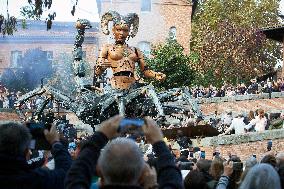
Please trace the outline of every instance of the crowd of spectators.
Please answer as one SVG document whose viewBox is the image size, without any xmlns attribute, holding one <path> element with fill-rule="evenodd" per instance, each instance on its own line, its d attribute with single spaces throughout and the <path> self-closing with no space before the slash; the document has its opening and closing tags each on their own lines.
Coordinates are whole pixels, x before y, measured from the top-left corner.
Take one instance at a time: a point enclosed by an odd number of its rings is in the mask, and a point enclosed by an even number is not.
<svg viewBox="0 0 284 189">
<path fill-rule="evenodd" d="M 193 97 L 198 98 L 222 97 L 229 96 L 255 94 L 267 93 L 278 92 L 284 92 L 284 78 L 276 81 L 271 81 L 267 80 L 266 82 L 262 81 L 263 82 L 257 82 L 255 78 L 251 80 L 251 84 L 247 86 L 243 83 L 239 84 L 236 86 L 230 85 L 225 83 L 222 87 L 218 88 L 212 85 L 208 86 L 210 87 L 197 86 L 190 88 L 191 93 Z M 10 91 L 2 85 L 0 83 L 0 108 L 14 108 L 14 104 L 18 98 L 22 96 L 22 92 L 18 91 L 16 92 Z M 35 109 L 39 103 L 43 100 L 43 97 L 37 97 L 29 100 L 24 104 L 23 109 Z M 57 108 L 58 105 L 51 102 L 50 101 L 49 108 Z"/>
<path fill-rule="evenodd" d="M 24 124 L 14 123 L 8 123 L 0 125 L 0 186 L 6 189 L 17 188 L 98 188 L 170 188 L 201 189 L 247 189 L 256 188 L 265 189 L 269 188 L 278 189 L 284 188 L 284 152 L 275 152 L 270 147 L 268 152 L 257 157 L 253 153 L 246 161 L 241 161 L 237 154 L 222 154 L 218 151 L 214 152 L 212 159 L 206 158 L 206 152 L 197 147 L 192 147 L 192 142 L 188 137 L 184 136 L 182 132 L 178 132 L 175 144 L 169 143 L 164 137 L 156 122 L 149 118 L 145 118 L 145 124 L 142 128 L 143 135 L 138 136 L 136 132 L 130 132 L 124 135 L 118 128 L 123 117 L 117 116 L 103 122 L 96 132 L 90 136 L 82 136 L 67 142 L 60 135 L 55 124 L 48 130 L 44 130 L 43 135 L 51 146 L 50 150 L 43 151 L 43 161 L 31 160 L 31 132 Z"/>
<path fill-rule="evenodd" d="M 16 92 L 10 91 L 2 85 L 0 83 L 0 110 L 1 108 L 10 109 L 14 109 L 16 108 L 16 104 L 15 103 L 23 94 L 22 92 L 18 91 Z M 44 97 L 40 96 L 36 96 L 36 97 L 30 99 L 26 101 L 25 102 L 21 107 L 21 109 L 30 109 L 32 110 L 37 108 L 40 103 L 44 100 L 45 100 Z M 51 108 L 56 110 L 56 108 L 61 107 L 63 105 L 50 101 L 48 105 L 47 104 L 47 108 Z"/>
<path fill-rule="evenodd" d="M 177 122 L 167 125 L 165 124 L 160 127 L 164 130 L 171 129 L 186 128 L 200 126 L 211 126 L 216 129 L 218 133 L 223 135 L 228 134 L 242 134 L 250 132 L 261 132 L 265 130 L 279 129 L 284 128 L 284 110 L 281 112 L 268 114 L 262 109 L 258 109 L 255 111 L 249 111 L 248 113 L 240 112 L 233 115 L 232 111 L 228 110 L 222 114 L 218 116 L 217 112 L 212 116 L 208 119 L 205 120 L 201 117 L 195 117 L 191 114 L 184 116 L 174 117 Z"/>
<path fill-rule="evenodd" d="M 190 90 L 194 98 L 199 98 L 222 97 L 229 96 L 241 95 L 254 94 L 268 93 L 277 92 L 283 92 L 284 90 L 284 79 L 279 79 L 276 81 L 270 81 L 270 80 L 258 82 L 257 81 L 256 79 L 252 79 L 250 84 L 248 85 L 243 84 L 245 83 L 241 83 L 236 86 L 231 85 L 225 83 L 222 87 L 218 88 L 212 85 L 208 87 L 198 86 L 192 87 Z"/>
</svg>

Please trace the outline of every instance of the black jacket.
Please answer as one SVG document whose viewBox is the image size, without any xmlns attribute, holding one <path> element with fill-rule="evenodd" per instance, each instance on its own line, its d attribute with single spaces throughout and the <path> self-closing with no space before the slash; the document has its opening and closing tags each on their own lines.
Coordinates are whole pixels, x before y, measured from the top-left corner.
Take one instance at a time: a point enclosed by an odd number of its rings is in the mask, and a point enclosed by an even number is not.
<svg viewBox="0 0 284 189">
<path fill-rule="evenodd" d="M 91 185 L 93 175 L 96 175 L 96 167 L 98 158 L 100 154 L 100 150 L 105 146 L 108 141 L 107 137 L 103 133 L 97 132 L 91 137 L 90 141 L 82 148 L 82 149 L 77 160 L 73 163 L 68 173 L 65 181 L 65 185 L 66 189 L 89 189 Z M 176 166 L 174 161 L 174 157 L 171 155 L 170 151 L 164 142 L 160 141 L 153 145 L 153 150 L 158 158 L 156 166 L 157 171 L 159 188 L 183 188 L 182 177 L 180 171 Z M 113 188 L 113 186 L 106 186 L 103 188 Z M 128 188 L 132 188 L 130 185 Z M 135 186 L 132 187 L 135 188 Z"/>
<path fill-rule="evenodd" d="M 71 165 L 72 160 L 70 155 L 65 147 L 60 143 L 55 143 L 53 146 L 51 151 L 55 161 L 55 169 L 51 170 L 40 168 L 33 169 L 28 165 L 26 160 L 24 156 L 19 157 L 15 157 L 9 156 L 5 154 L 0 154 L 0 188 L 7 189 L 51 189 L 49 188 L 56 189 L 64 189 L 64 184 L 63 182 L 67 171 Z"/>
</svg>

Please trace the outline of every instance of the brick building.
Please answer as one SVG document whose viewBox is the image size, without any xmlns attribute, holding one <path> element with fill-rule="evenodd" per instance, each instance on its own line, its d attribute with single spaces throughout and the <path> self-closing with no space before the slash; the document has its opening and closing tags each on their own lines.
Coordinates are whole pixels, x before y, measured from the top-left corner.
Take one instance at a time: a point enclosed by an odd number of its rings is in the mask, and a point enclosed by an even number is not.
<svg viewBox="0 0 284 189">
<path fill-rule="evenodd" d="M 54 22 L 50 31 L 46 31 L 46 23 L 43 21 L 27 21 L 27 29 L 23 29 L 19 24 L 18 31 L 11 36 L 0 37 L 0 75 L 4 69 L 9 67 L 16 69 L 22 56 L 24 55 L 27 50 L 32 49 L 39 48 L 46 53 L 47 59 L 51 61 L 55 61 L 59 58 L 60 54 L 65 53 L 70 55 L 72 54 L 73 46 L 75 40 L 75 36 L 77 32 L 73 22 Z M 94 64 L 96 58 L 96 54 L 98 50 L 99 43 L 97 35 L 99 31 L 98 27 L 98 23 L 92 23 L 94 27 L 86 32 L 86 36 L 85 41 L 83 47 L 84 54 L 87 61 Z"/>
<path fill-rule="evenodd" d="M 189 3 L 188 0 L 97 0 L 98 10 L 100 16 L 109 10 L 115 10 L 122 14 L 133 12 L 137 13 L 140 18 L 139 30 L 137 36 L 134 38 L 129 40 L 129 44 L 140 48 L 146 55 L 150 54 L 151 45 L 163 42 L 170 36 L 176 39 L 184 48 L 187 54 L 189 51 L 189 46 L 191 30 L 191 23 L 192 3 Z M 76 32 L 73 22 L 54 22 L 50 31 L 46 31 L 46 23 L 42 21 L 27 21 L 27 29 L 22 29 L 21 25 L 19 24 L 17 33 L 16 31 L 13 36 L 5 36 L 0 38 L 0 74 L 3 73 L 3 70 L 8 67 L 16 69 L 22 56 L 24 55 L 27 50 L 32 49 L 39 48 L 46 53 L 47 58 L 51 61 L 56 61 L 63 52 L 71 55 L 73 49 L 74 39 Z M 87 31 L 85 41 L 83 45 L 83 49 L 85 56 L 87 62 L 91 63 L 92 68 L 96 60 L 96 55 L 100 47 L 105 43 L 110 42 L 111 36 L 106 36 L 99 30 L 99 23 L 92 23 L 93 28 Z"/>
<path fill-rule="evenodd" d="M 155 44 L 160 42 L 164 42 L 170 35 L 175 38 L 184 48 L 185 53 L 189 53 L 189 45 L 191 34 L 191 22 L 192 4 L 187 0 L 97 0 L 98 10 L 100 16 L 109 10 L 113 10 L 118 12 L 124 15 L 133 12 L 138 14 L 140 19 L 139 30 L 137 36 L 128 42 L 131 46 L 135 46 L 140 48 L 146 55 L 150 53 L 151 44 Z M 101 44 L 106 43 L 110 38 L 101 34 L 100 38 Z"/>
</svg>

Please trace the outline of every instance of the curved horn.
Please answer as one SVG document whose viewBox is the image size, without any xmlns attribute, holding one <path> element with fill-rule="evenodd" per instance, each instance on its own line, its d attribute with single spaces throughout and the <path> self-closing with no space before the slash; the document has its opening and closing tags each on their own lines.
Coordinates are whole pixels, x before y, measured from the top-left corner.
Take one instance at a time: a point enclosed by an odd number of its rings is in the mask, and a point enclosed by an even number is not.
<svg viewBox="0 0 284 189">
<path fill-rule="evenodd" d="M 138 14 L 134 13 L 130 13 L 126 15 L 125 19 L 128 21 L 129 25 L 132 25 L 133 27 L 130 35 L 132 38 L 135 37 L 138 31 L 139 23 L 139 19 Z"/>
<path fill-rule="evenodd" d="M 103 16 L 102 14 L 101 23 L 101 27 L 102 31 L 105 35 L 109 35 L 110 32 L 109 31 L 108 25 L 109 21 L 113 21 L 114 23 L 114 24 L 120 21 L 121 19 L 120 14 L 115 11 L 110 11 L 106 12 Z"/>
</svg>

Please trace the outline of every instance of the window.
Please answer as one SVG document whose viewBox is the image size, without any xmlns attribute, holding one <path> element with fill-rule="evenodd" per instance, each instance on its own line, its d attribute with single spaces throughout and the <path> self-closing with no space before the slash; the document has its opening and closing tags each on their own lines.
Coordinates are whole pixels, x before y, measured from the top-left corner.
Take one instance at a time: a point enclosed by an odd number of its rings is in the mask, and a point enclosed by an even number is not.
<svg viewBox="0 0 284 189">
<path fill-rule="evenodd" d="M 170 28 L 169 33 L 169 38 L 172 40 L 176 40 L 177 33 L 176 35 L 177 31 L 177 30 L 175 26 L 174 26 Z"/>
<path fill-rule="evenodd" d="M 139 42 L 138 45 L 139 49 L 142 51 L 145 56 L 149 58 L 150 56 L 151 51 L 151 47 L 149 42 L 143 41 L 144 42 Z"/>
<path fill-rule="evenodd" d="M 11 51 L 10 63 L 10 67 L 13 68 L 18 68 L 16 67 L 20 66 L 20 62 L 22 58 L 22 52 L 20 51 Z"/>
<path fill-rule="evenodd" d="M 151 0 L 141 0 L 141 12 L 150 12 L 151 10 Z"/>
</svg>

